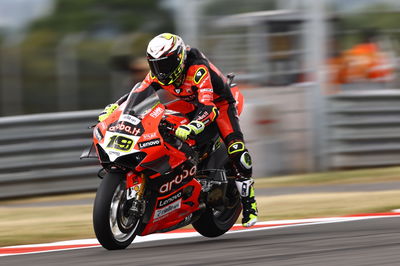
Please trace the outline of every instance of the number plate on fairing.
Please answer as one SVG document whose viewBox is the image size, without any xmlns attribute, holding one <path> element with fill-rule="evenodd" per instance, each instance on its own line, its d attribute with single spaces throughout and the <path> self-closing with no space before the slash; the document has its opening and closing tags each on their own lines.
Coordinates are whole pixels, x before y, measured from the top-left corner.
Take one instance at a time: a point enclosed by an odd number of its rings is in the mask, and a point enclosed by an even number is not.
<svg viewBox="0 0 400 266">
<path fill-rule="evenodd" d="M 132 136 L 119 133 L 118 134 L 111 132 L 107 131 L 103 141 L 100 145 L 105 151 L 108 155 L 110 159 L 110 161 L 115 161 L 118 157 L 129 154 L 134 153 L 140 151 L 133 148 L 137 142 L 140 137 L 138 136 Z"/>
</svg>

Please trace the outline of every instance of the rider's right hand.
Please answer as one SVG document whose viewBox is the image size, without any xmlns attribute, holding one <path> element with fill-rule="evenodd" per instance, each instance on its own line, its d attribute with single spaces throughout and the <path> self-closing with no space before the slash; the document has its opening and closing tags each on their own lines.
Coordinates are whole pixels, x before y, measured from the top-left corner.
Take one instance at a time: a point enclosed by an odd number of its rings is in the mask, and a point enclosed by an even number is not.
<svg viewBox="0 0 400 266">
<path fill-rule="evenodd" d="M 192 120 L 189 124 L 185 125 L 182 125 L 177 128 L 175 132 L 175 135 L 179 138 L 184 141 L 192 134 L 196 135 L 200 133 L 204 130 L 205 126 L 203 122 L 194 120 L 193 122 Z"/>
<path fill-rule="evenodd" d="M 119 106 L 119 105 L 114 103 L 106 106 L 103 111 L 99 114 L 98 121 L 101 122 L 102 122 L 110 116 Z"/>
</svg>

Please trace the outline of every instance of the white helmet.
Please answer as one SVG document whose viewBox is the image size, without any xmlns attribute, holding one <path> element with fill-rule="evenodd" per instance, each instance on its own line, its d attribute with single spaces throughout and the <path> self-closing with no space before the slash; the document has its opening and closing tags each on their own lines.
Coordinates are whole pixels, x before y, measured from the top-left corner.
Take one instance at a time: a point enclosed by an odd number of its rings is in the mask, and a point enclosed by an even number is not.
<svg viewBox="0 0 400 266">
<path fill-rule="evenodd" d="M 147 49 L 147 60 L 152 74 L 156 76 L 159 82 L 164 85 L 169 85 L 176 81 L 181 75 L 183 71 L 186 57 L 186 47 L 181 37 L 173 34 L 167 33 L 163 33 L 153 38 L 149 43 Z"/>
</svg>

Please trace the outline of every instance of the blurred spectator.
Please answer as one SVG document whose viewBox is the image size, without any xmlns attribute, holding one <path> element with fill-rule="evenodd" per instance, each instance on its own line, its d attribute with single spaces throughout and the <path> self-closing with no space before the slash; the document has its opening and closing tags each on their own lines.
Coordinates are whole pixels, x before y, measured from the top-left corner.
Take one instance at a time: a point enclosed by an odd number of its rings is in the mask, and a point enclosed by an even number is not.
<svg viewBox="0 0 400 266">
<path fill-rule="evenodd" d="M 139 57 L 135 58 L 131 56 L 127 55 L 120 55 L 116 56 L 113 56 L 110 61 L 110 63 L 112 67 L 115 71 L 126 72 L 128 73 L 130 78 L 129 83 L 133 85 L 134 84 L 143 80 L 149 71 L 149 68 L 145 57 Z"/>
<path fill-rule="evenodd" d="M 129 63 L 129 69 L 132 75 L 133 84 L 135 84 L 144 80 L 149 71 L 149 67 L 147 61 L 145 57 L 140 57 L 142 58 L 137 58 L 133 60 Z"/>
<path fill-rule="evenodd" d="M 386 83 L 392 81 L 394 78 L 394 68 L 392 61 L 387 51 L 383 51 L 376 40 L 376 32 L 372 30 L 367 30 L 363 32 L 362 42 L 355 45 L 351 48 L 342 52 L 339 56 L 332 56 L 328 62 L 331 76 L 327 80 L 332 84 L 352 84 L 356 85 L 360 83 L 364 84 L 369 83 L 375 84 L 380 83 Z"/>
</svg>

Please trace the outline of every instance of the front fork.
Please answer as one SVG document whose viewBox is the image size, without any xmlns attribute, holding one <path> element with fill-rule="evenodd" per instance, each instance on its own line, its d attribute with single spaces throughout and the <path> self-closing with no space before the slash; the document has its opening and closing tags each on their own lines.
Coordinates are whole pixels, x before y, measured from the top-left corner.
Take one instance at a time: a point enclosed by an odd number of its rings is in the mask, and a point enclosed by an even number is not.
<svg viewBox="0 0 400 266">
<path fill-rule="evenodd" d="M 145 191 L 146 179 L 143 173 L 139 174 L 141 175 L 136 175 L 136 174 L 132 172 L 128 172 L 126 175 L 126 191 L 127 201 L 132 201 L 132 205 L 129 210 L 129 212 L 133 213 L 136 217 L 139 217 L 143 215 L 145 210 L 145 202 L 143 198 L 144 192 Z"/>
</svg>

